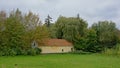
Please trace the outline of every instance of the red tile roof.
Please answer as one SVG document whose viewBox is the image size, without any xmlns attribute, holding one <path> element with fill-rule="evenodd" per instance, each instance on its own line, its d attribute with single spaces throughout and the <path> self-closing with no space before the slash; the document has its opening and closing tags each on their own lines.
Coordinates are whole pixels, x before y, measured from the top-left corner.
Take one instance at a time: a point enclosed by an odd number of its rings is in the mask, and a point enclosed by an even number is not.
<svg viewBox="0 0 120 68">
<path fill-rule="evenodd" d="M 44 40 L 43 44 L 46 46 L 72 46 L 72 43 L 71 43 L 64 39 L 46 39 L 48 40 Z"/>
</svg>

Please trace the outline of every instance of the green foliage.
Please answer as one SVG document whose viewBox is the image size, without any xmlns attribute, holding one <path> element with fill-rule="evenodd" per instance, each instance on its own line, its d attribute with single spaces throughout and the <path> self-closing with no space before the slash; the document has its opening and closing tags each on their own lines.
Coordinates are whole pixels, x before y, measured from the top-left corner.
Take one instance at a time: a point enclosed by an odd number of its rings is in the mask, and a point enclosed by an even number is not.
<svg viewBox="0 0 120 68">
<path fill-rule="evenodd" d="M 4 49 L 1 49 L 0 54 L 0 56 L 13 56 L 17 55 L 17 53 L 16 49 L 12 49 L 7 47 L 4 47 Z"/>
<path fill-rule="evenodd" d="M 117 43 L 120 43 L 120 30 L 118 29 L 117 28 L 115 32 L 116 34 Z"/>
<path fill-rule="evenodd" d="M 56 30 L 56 37 L 60 39 L 65 39 L 69 41 L 74 42 L 80 37 L 83 37 L 85 35 L 85 31 L 87 28 L 87 24 L 85 20 L 84 22 L 84 20 L 80 18 L 72 17 L 67 18 L 62 16 L 60 16 L 55 24 Z"/>
<path fill-rule="evenodd" d="M 32 48 L 28 50 L 28 55 L 30 55 L 34 56 L 38 54 L 40 54 L 41 50 L 42 49 L 36 48 Z"/>
<path fill-rule="evenodd" d="M 120 42 L 120 32 L 116 27 L 115 23 L 111 21 L 99 21 L 98 23 L 94 23 L 91 28 L 87 28 L 87 22 L 83 19 L 79 17 L 79 13 L 77 16 L 78 17 L 66 17 L 60 16 L 54 25 L 53 23 L 52 25 L 51 20 L 52 19 L 48 14 L 48 17 L 47 17 L 44 25 L 42 25 L 41 20 L 40 22 L 39 16 L 30 12 L 27 14 L 22 14 L 22 12 L 18 9 L 15 11 L 13 11 L 8 15 L 3 11 L 0 12 L 0 46 L 0 56 L 7 56 L 12 55 L 10 56 L 21 55 L 35 55 L 40 53 L 42 51 L 39 49 L 31 49 L 31 43 L 34 41 L 41 43 L 43 42 L 42 40 L 50 37 L 52 38 L 65 39 L 73 43 L 74 46 L 76 50 L 80 50 L 87 52 L 92 52 L 94 53 L 104 51 L 105 48 L 112 48 L 116 47 L 116 44 Z M 41 45 L 43 44 L 38 44 Z M 111 49 L 110 51 L 112 51 Z"/>
<path fill-rule="evenodd" d="M 13 50 L 15 49 L 9 49 L 11 50 L 7 50 L 9 51 L 9 55 L 12 56 L 13 56 L 17 55 L 17 51 Z"/>
<path fill-rule="evenodd" d="M 57 37 L 59 39 L 65 39 L 73 43 L 75 48 L 75 49 L 80 50 L 91 52 L 100 52 L 104 50 L 104 48 L 111 48 L 115 46 L 119 40 L 119 33 L 116 33 L 119 31 L 117 31 L 115 23 L 111 21 L 110 22 L 108 21 L 99 21 L 98 23 L 94 23 L 88 30 L 87 27 L 87 22 L 80 18 L 79 15 L 76 17 L 71 17 L 67 18 L 67 17 L 60 16 L 56 22 L 54 28 L 57 28 L 53 30 L 57 32 L 53 32 L 55 33 L 55 37 Z"/>
<path fill-rule="evenodd" d="M 87 45 L 86 47 L 87 43 L 86 45 L 86 39 L 83 37 L 80 38 L 80 39 L 75 42 L 74 46 L 76 50 L 81 50 L 86 51 Z"/>
<path fill-rule="evenodd" d="M 47 28 L 48 26 L 48 29 L 51 25 L 52 18 L 48 15 L 46 19 L 45 20 L 45 24 Z"/>
<path fill-rule="evenodd" d="M 7 16 L 9 17 L 6 17 L 6 13 L 3 11 L 0 12 L 0 38 L 1 36 L 0 41 L 0 56 L 8 56 L 23 55 L 29 55 L 28 53 L 28 49 L 31 53 L 31 55 L 35 55 L 40 54 L 41 50 L 37 49 L 33 49 L 32 51 L 31 46 L 32 41 L 38 41 L 38 40 L 40 41 L 41 39 L 48 38 L 49 35 L 47 29 L 43 26 L 42 26 L 40 21 L 38 15 L 34 14 L 31 12 L 27 13 L 29 14 L 24 14 L 24 16 L 18 8 L 16 11 L 9 12 L 11 13 Z"/>
<path fill-rule="evenodd" d="M 57 31 L 55 26 L 56 25 L 52 23 L 50 27 L 48 29 L 50 38 L 51 37 L 52 38 L 56 38 L 56 31 Z"/>
<path fill-rule="evenodd" d="M 28 55 L 28 50 L 21 50 L 21 55 Z"/>
<path fill-rule="evenodd" d="M 87 35 L 87 37 L 86 48 L 87 46 L 86 50 L 90 52 L 97 52 L 101 51 L 99 44 L 98 46 L 97 38 L 96 31 L 92 29 L 89 29 Z"/>
<path fill-rule="evenodd" d="M 108 21 L 99 21 L 99 22 L 92 25 L 92 30 L 93 28 L 96 32 L 97 36 L 97 40 L 99 43 L 100 44 L 105 45 L 102 47 L 109 47 L 110 48 L 117 44 L 117 39 L 118 41 L 117 36 L 116 29 L 117 31 L 115 23 L 111 21 L 110 22 Z"/>
<path fill-rule="evenodd" d="M 110 48 L 106 48 L 104 52 L 103 53 L 103 54 L 107 55 L 120 56 L 120 44 L 117 44 L 116 47 L 112 48 L 108 49 Z"/>
<path fill-rule="evenodd" d="M 40 54 L 42 50 L 39 48 L 35 48 L 36 52 L 36 54 Z"/>
</svg>

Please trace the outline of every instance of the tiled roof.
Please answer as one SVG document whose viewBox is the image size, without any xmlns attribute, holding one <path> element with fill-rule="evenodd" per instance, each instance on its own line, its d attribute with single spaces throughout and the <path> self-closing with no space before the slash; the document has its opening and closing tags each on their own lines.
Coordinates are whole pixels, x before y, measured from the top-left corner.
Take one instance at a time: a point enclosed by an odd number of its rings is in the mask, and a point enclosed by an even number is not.
<svg viewBox="0 0 120 68">
<path fill-rule="evenodd" d="M 45 46 L 72 46 L 72 43 L 71 43 L 64 39 L 46 39 L 48 40 L 44 40 L 43 43 Z"/>
</svg>

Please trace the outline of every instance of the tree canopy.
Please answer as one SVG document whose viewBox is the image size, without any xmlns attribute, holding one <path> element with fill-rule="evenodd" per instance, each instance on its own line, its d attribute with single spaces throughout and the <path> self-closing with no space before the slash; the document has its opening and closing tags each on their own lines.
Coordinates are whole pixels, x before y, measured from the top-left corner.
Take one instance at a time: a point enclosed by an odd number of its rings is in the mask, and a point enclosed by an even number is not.
<svg viewBox="0 0 120 68">
<path fill-rule="evenodd" d="M 38 15 L 34 14 L 31 12 L 30 12 L 27 14 L 22 14 L 22 12 L 18 9 L 15 11 L 11 11 L 9 15 L 10 16 L 6 16 L 7 14 L 3 11 L 0 12 L 0 38 L 1 36 L 0 41 L 0 55 L 14 55 L 29 54 L 33 53 L 31 54 L 35 54 L 38 52 L 31 50 L 29 49 L 31 49 L 31 45 L 32 41 L 36 40 L 34 41 L 40 40 L 46 38 L 48 38 L 48 32 L 46 28 L 39 23 L 41 23 L 39 18 Z"/>
<path fill-rule="evenodd" d="M 11 55 L 32 55 L 30 54 L 34 55 L 39 54 L 40 50 L 41 49 L 34 48 L 36 49 L 31 48 L 31 44 L 33 41 L 37 41 L 42 42 L 41 40 L 48 38 L 50 38 L 65 39 L 73 43 L 75 50 L 80 50 L 90 52 L 94 52 L 94 53 L 103 51 L 106 48 L 112 48 L 116 47 L 116 43 L 120 43 L 120 30 L 116 28 L 116 24 L 114 22 L 110 21 L 99 21 L 96 23 L 92 24 L 92 26 L 88 28 L 88 24 L 87 21 L 86 21 L 80 17 L 79 18 L 79 14 L 75 17 L 69 17 L 59 16 L 59 17 L 55 23 L 51 23 L 52 18 L 48 15 L 46 19 L 45 18 L 45 23 L 43 24 L 39 17 L 39 15 L 32 13 L 34 12 L 24 13 L 24 14 L 18 9 L 14 11 L 12 11 L 8 14 L 4 11 L 0 11 L 0 49 L 0 56 Z M 43 45 L 41 44 L 40 44 L 38 45 Z"/>
<path fill-rule="evenodd" d="M 80 18 L 79 19 L 76 17 L 71 17 L 67 18 L 62 16 L 60 16 L 55 24 L 56 30 L 56 37 L 60 39 L 66 39 L 72 42 L 76 41 L 78 37 L 83 37 L 85 35 L 85 31 L 87 28 L 87 22 Z"/>
</svg>

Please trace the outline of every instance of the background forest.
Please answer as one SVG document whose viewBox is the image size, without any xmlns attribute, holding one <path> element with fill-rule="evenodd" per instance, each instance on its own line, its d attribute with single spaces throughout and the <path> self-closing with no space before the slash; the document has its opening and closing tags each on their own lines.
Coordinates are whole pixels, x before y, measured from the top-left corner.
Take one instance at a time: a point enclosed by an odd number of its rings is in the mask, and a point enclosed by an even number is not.
<svg viewBox="0 0 120 68">
<path fill-rule="evenodd" d="M 87 21 L 83 19 L 77 13 L 76 17 L 69 17 L 59 16 L 59 18 L 53 23 L 51 23 L 52 19 L 48 14 L 47 18 L 45 19 L 45 23 L 42 23 L 38 15 L 31 12 L 27 13 L 23 13 L 18 9 L 14 11 L 9 12 L 11 13 L 7 13 L 4 11 L 0 11 L 0 56 L 4 56 L 27 55 L 35 55 L 40 54 L 41 50 L 42 49 L 36 48 L 38 47 L 34 48 L 31 47 L 31 43 L 34 41 L 41 41 L 42 43 L 42 39 L 50 38 L 65 39 L 73 43 L 76 52 L 79 51 L 95 53 L 99 53 L 106 52 L 104 53 L 111 52 L 109 53 L 113 52 L 115 54 L 119 54 L 120 52 L 120 48 L 119 44 L 120 40 L 120 32 L 118 28 L 116 28 L 116 24 L 112 21 L 99 21 L 91 25 L 93 26 L 89 27 Z"/>
</svg>

